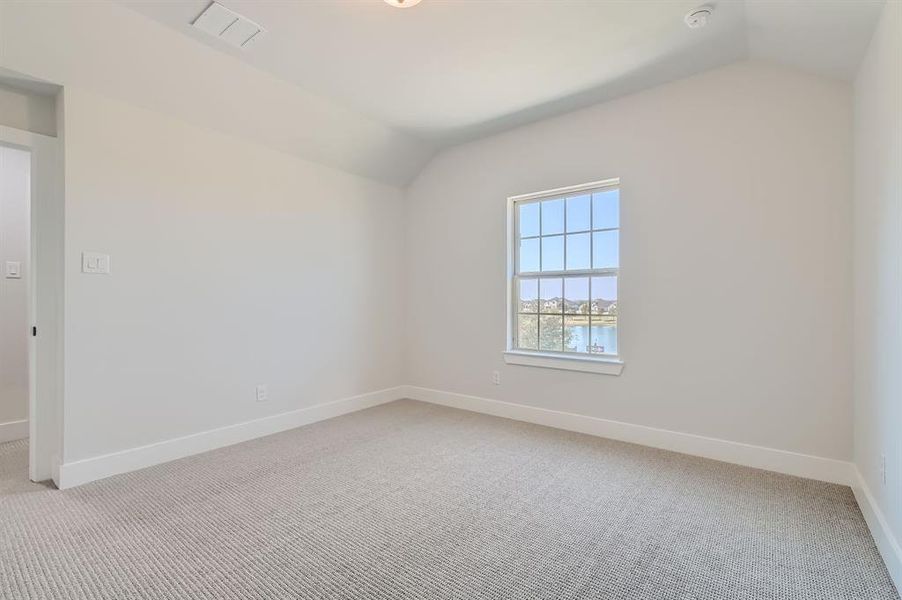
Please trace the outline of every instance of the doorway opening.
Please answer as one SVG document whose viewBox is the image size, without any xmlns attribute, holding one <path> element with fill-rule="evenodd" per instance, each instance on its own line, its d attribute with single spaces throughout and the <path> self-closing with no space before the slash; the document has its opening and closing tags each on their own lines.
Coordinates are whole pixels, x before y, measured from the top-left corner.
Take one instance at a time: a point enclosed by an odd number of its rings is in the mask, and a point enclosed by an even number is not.
<svg viewBox="0 0 902 600">
<path fill-rule="evenodd" d="M 57 126 L 61 116 L 62 87 L 0 69 L 0 496 L 33 486 L 33 482 L 59 482 L 59 465 L 63 457 L 62 416 L 64 250 L 64 216 L 62 156 Z"/>
<path fill-rule="evenodd" d="M 29 405 L 30 397 L 30 304 L 31 252 L 30 236 L 31 190 L 31 151 L 0 144 L 0 466 L 0 489 L 16 488 L 30 479 L 28 471 Z"/>
</svg>

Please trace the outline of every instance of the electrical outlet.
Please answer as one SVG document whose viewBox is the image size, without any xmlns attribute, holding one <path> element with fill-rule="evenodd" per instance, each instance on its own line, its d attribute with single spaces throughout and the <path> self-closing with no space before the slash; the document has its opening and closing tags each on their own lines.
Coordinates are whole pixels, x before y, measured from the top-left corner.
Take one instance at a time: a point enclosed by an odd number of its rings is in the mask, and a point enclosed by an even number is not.
<svg viewBox="0 0 902 600">
<path fill-rule="evenodd" d="M 256 395 L 256 402 L 263 402 L 268 401 L 268 395 L 267 386 L 264 384 L 260 384 L 255 387 Z"/>
<path fill-rule="evenodd" d="M 21 270 L 21 263 L 18 261 L 6 261 L 5 266 L 5 277 L 8 279 L 18 279 L 22 277 Z"/>
<path fill-rule="evenodd" d="M 886 454 L 881 454 L 880 458 L 879 471 L 881 484 L 886 487 L 887 482 L 886 459 Z"/>
<path fill-rule="evenodd" d="M 500 372 L 498 371 L 493 371 L 492 374 L 491 379 L 493 384 L 496 385 L 500 385 L 501 382 L 500 377 Z"/>
</svg>

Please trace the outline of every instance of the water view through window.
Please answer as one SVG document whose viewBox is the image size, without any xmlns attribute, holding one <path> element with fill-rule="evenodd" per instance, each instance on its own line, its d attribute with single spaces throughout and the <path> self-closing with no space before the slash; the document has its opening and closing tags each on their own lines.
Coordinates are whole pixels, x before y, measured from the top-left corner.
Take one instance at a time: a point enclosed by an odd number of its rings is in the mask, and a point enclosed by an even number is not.
<svg viewBox="0 0 902 600">
<path fill-rule="evenodd" d="M 619 189 L 613 186 L 563 197 L 515 203 L 516 224 L 514 293 L 515 301 L 515 349 L 542 352 L 618 355 L 618 296 L 617 291 L 619 271 Z"/>
</svg>

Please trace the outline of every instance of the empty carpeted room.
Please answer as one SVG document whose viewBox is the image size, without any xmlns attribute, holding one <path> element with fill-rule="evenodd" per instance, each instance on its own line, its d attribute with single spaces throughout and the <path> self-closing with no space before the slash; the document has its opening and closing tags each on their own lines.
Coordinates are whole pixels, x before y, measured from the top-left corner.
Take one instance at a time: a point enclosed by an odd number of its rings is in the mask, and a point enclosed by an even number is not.
<svg viewBox="0 0 902 600">
<path fill-rule="evenodd" d="M 902 0 L 0 0 L 0 600 L 510 599 L 519 600 L 900 600 L 902 577 Z"/>
</svg>

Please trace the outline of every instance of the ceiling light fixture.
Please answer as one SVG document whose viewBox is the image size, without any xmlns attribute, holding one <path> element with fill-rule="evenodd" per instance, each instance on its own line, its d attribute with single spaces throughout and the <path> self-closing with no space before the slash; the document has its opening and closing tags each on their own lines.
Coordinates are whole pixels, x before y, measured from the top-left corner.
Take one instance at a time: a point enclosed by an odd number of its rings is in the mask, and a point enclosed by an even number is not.
<svg viewBox="0 0 902 600">
<path fill-rule="evenodd" d="M 422 0 L 383 0 L 388 4 L 394 7 L 399 8 L 408 8 L 417 5 Z"/>
<path fill-rule="evenodd" d="M 703 5 L 689 12 L 683 19 L 688 27 L 693 29 L 702 28 L 706 26 L 714 11 L 714 7 L 710 5 Z"/>
</svg>

